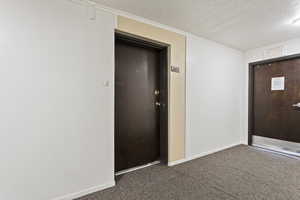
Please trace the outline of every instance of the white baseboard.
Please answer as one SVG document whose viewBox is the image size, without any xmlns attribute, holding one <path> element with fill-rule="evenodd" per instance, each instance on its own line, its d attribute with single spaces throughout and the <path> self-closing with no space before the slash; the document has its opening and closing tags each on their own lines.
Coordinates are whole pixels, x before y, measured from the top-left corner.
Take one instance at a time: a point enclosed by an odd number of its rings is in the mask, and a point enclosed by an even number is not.
<svg viewBox="0 0 300 200">
<path fill-rule="evenodd" d="M 188 161 L 188 159 L 183 159 L 179 160 L 170 162 L 168 162 L 168 165 L 169 167 L 181 164 Z"/>
<path fill-rule="evenodd" d="M 52 199 L 53 200 L 74 200 L 74 199 L 82 197 L 99 191 L 110 188 L 115 186 L 115 181 L 112 182 L 107 184 L 106 184 L 89 188 L 78 192 L 74 193 L 59 197 Z"/>
<path fill-rule="evenodd" d="M 115 186 L 115 182 L 113 180 L 113 182 L 106 184 L 89 188 L 78 192 L 59 197 L 52 199 L 53 200 L 71 200 L 85 196 L 111 187 Z M 191 156 L 187 158 L 171 162 L 168 163 L 168 166 L 173 166 L 193 160 L 221 151 L 231 148 L 235 146 L 241 145 L 243 143 L 236 143 L 238 144 L 234 144 L 226 146 L 225 147 L 216 149 L 202 153 L 195 155 Z"/>
<path fill-rule="evenodd" d="M 242 144 L 243 143 L 238 143 L 230 145 L 229 145 L 222 148 L 215 149 L 210 151 L 205 152 L 195 155 L 191 156 L 187 158 L 176 161 L 170 162 L 169 161 L 168 166 L 172 167 L 173 166 L 180 164 L 196 159 L 209 155 L 215 153 L 231 148 Z"/>
</svg>

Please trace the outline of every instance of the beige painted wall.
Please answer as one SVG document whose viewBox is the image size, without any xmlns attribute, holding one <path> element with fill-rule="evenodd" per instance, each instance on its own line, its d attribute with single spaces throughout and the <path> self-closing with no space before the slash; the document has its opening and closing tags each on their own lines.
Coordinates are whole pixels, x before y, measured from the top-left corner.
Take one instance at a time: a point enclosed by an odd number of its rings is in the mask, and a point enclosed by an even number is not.
<svg viewBox="0 0 300 200">
<path fill-rule="evenodd" d="M 186 71 L 186 37 L 183 35 L 160 28 L 147 24 L 143 23 L 127 18 L 118 15 L 118 30 L 160 42 L 166 43 L 170 45 L 171 52 L 170 59 L 170 63 L 172 66 L 176 66 L 180 67 L 180 73 L 170 73 L 169 88 L 169 106 L 170 104 L 169 113 L 169 162 L 172 162 L 186 158 L 185 157 L 185 115 L 186 111 L 185 108 L 186 90 L 185 92 L 186 84 L 185 77 Z"/>
</svg>

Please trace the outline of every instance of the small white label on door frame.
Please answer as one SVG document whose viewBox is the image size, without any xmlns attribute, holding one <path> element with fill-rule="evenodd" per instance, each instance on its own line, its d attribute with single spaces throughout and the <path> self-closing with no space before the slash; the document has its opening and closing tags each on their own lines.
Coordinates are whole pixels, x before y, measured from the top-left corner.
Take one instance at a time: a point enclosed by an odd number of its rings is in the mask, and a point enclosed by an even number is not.
<svg viewBox="0 0 300 200">
<path fill-rule="evenodd" d="M 271 90 L 274 91 L 280 91 L 285 90 L 285 77 L 274 77 L 273 79 L 272 77 L 271 84 Z"/>
</svg>

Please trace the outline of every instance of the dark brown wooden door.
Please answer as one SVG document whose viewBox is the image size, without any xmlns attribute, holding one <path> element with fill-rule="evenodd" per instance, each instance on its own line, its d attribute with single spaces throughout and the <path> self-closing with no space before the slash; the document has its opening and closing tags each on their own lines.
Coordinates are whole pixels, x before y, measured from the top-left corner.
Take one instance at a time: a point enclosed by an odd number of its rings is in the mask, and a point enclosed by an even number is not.
<svg viewBox="0 0 300 200">
<path fill-rule="evenodd" d="M 283 61 L 254 66 L 254 135 L 300 143 L 300 109 L 292 105 L 300 102 L 300 59 L 293 59 L 291 60 Z M 271 90 L 272 84 L 272 77 L 285 77 L 285 86 L 284 90 Z"/>
<path fill-rule="evenodd" d="M 150 163 L 159 159 L 160 153 L 160 130 L 159 107 L 155 103 L 160 101 L 159 94 L 155 94 L 155 90 L 159 90 L 160 86 L 160 78 L 159 74 L 160 60 L 160 52 L 156 49 L 128 42 L 120 39 L 116 39 L 115 50 L 115 125 L 115 167 L 117 172 L 126 169 Z"/>
</svg>

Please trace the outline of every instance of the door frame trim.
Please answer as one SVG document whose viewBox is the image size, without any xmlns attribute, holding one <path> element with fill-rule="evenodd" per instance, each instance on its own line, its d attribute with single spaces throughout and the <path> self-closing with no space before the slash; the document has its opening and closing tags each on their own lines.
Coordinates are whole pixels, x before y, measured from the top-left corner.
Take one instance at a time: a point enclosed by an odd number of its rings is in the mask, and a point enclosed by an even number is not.
<svg viewBox="0 0 300 200">
<path fill-rule="evenodd" d="M 254 134 L 254 77 L 254 67 L 257 65 L 268 64 L 276 62 L 286 61 L 300 58 L 300 54 L 294 54 L 292 55 L 284 56 L 260 61 L 254 62 L 249 63 L 249 74 L 248 87 L 249 85 L 248 92 L 248 145 L 251 145 L 252 147 L 253 140 L 252 142 L 252 137 Z"/>
<path fill-rule="evenodd" d="M 170 60 L 171 56 L 171 45 L 166 43 L 154 40 L 137 35 L 115 29 L 114 36 L 115 34 L 115 39 L 116 41 L 117 37 L 123 39 L 121 40 L 126 40 L 132 43 L 140 44 L 140 45 L 157 49 L 166 52 L 166 59 L 164 59 L 166 62 L 165 67 L 164 65 L 166 72 L 166 77 L 163 77 L 166 79 L 167 83 L 167 92 L 166 97 L 167 95 L 167 101 L 166 106 L 167 112 L 166 116 L 167 120 L 165 124 L 167 130 L 166 137 L 166 141 L 164 141 L 165 145 L 166 156 L 165 160 L 160 160 L 160 162 L 167 165 L 168 164 L 169 156 L 169 141 L 170 119 L 170 106 L 169 108 L 170 102 L 170 82 L 171 72 L 170 68 L 171 64 Z M 114 66 L 114 74 L 116 74 L 116 69 Z M 114 161 L 115 159 L 115 151 L 114 153 Z M 114 122 L 114 128 L 115 126 L 115 120 Z M 114 90 L 114 95 L 115 93 L 115 88 Z M 114 114 L 116 111 L 116 109 L 115 111 L 114 109 Z M 135 168 L 140 168 L 139 166 Z M 115 141 L 114 144 L 115 146 Z M 114 104 L 115 105 L 115 101 Z M 114 107 L 115 110 L 115 106 Z"/>
</svg>

